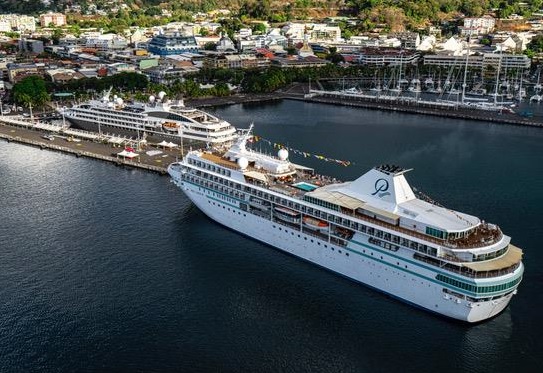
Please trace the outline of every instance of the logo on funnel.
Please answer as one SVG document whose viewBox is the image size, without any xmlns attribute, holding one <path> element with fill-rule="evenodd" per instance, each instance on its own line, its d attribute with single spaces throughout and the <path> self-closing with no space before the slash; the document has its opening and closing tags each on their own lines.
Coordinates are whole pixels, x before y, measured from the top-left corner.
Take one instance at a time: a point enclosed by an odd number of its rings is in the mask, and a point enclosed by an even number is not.
<svg viewBox="0 0 543 373">
<path fill-rule="evenodd" d="M 385 179 L 381 178 L 376 180 L 375 185 L 375 192 L 372 193 L 372 195 L 378 195 L 379 198 L 390 195 L 390 192 L 388 192 L 389 186 L 389 182 Z"/>
</svg>

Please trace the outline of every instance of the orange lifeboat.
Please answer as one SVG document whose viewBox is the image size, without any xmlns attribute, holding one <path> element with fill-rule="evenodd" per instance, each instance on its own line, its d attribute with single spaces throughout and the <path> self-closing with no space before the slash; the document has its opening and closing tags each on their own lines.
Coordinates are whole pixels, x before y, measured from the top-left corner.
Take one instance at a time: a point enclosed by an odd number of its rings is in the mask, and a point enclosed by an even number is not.
<svg viewBox="0 0 543 373">
<path fill-rule="evenodd" d="M 179 125 L 179 124 L 172 122 L 166 122 L 162 125 L 164 129 L 165 130 L 171 132 L 177 132 L 180 126 Z"/>
<path fill-rule="evenodd" d="M 327 222 L 311 217 L 307 216 L 303 216 L 303 222 L 306 227 L 313 230 L 319 230 L 317 231 L 327 230 L 329 225 Z"/>
</svg>

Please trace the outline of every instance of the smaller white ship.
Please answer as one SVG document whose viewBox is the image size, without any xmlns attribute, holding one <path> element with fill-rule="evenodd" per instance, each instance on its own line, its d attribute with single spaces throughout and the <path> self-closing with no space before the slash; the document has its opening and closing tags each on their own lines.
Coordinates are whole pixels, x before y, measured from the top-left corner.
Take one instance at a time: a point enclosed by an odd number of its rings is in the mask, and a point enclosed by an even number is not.
<svg viewBox="0 0 543 373">
<path fill-rule="evenodd" d="M 116 96 L 110 99 L 111 88 L 100 100 L 92 100 L 60 111 L 73 126 L 84 130 L 132 137 L 158 143 L 162 141 L 172 142 L 179 144 L 182 139 L 215 145 L 229 145 L 236 137 L 236 129 L 229 123 L 211 114 L 195 108 L 186 107 L 181 100 L 173 101 L 167 99 L 165 92 L 160 92 L 157 97 L 151 95 L 147 102 L 137 102 L 125 103 L 123 99 Z"/>
</svg>

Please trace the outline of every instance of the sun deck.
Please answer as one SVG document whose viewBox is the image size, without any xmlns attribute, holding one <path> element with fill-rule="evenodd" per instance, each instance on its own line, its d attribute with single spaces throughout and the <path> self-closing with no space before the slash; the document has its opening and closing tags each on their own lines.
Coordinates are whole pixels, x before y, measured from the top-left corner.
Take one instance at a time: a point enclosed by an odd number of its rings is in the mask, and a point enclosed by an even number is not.
<svg viewBox="0 0 543 373">
<path fill-rule="evenodd" d="M 521 261 L 523 254 L 522 250 L 515 246 L 510 244 L 508 249 L 506 253 L 502 256 L 498 258 L 485 261 L 477 262 L 463 263 L 462 265 L 474 271 L 479 272 L 483 272 L 504 270 L 513 266 L 517 264 Z"/>
</svg>

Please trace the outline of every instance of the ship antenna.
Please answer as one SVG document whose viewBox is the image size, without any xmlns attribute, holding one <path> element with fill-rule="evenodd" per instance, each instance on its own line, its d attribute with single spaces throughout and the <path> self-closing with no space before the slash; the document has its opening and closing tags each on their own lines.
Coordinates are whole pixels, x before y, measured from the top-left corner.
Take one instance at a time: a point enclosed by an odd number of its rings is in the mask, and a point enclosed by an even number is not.
<svg viewBox="0 0 543 373">
<path fill-rule="evenodd" d="M 110 99 L 110 95 L 112 90 L 112 86 L 110 86 L 109 90 L 106 92 L 103 98 L 104 101 L 109 101 Z"/>
</svg>

